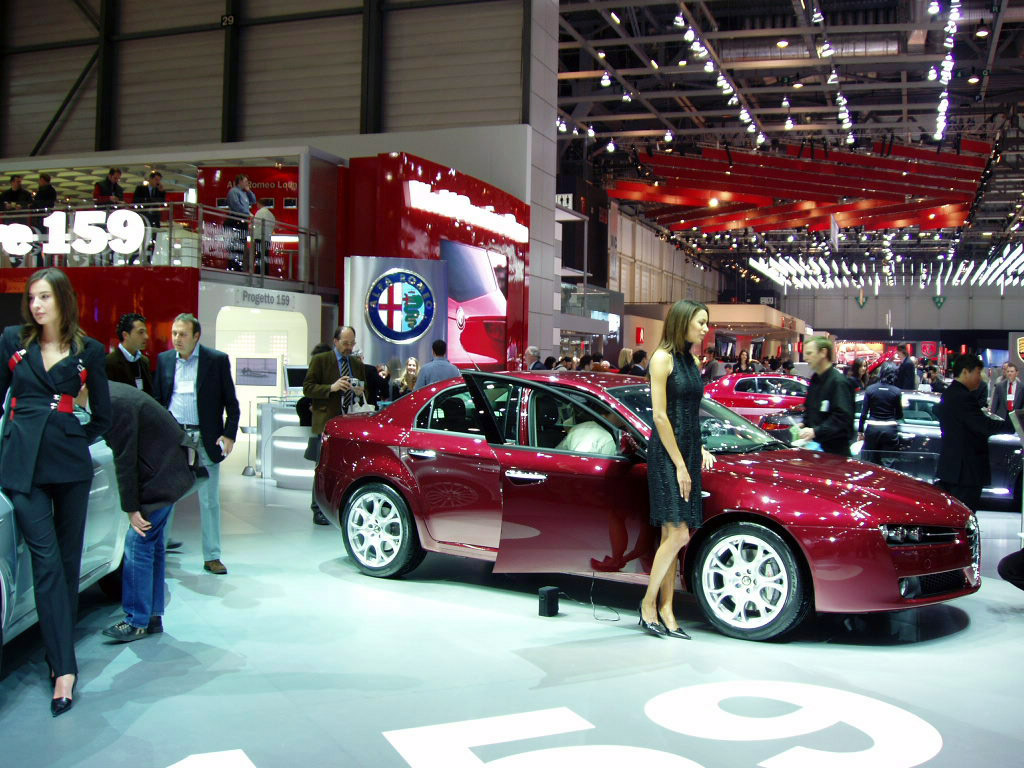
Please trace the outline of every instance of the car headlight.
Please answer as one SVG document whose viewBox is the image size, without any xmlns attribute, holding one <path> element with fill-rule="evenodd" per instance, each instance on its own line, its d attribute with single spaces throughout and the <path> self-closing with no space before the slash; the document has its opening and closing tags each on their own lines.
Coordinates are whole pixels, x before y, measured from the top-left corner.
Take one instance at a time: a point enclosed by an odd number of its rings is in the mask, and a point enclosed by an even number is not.
<svg viewBox="0 0 1024 768">
<path fill-rule="evenodd" d="M 957 530 L 950 527 L 910 525 L 883 524 L 878 527 L 888 545 L 892 546 L 947 543 L 956 540 Z"/>
</svg>

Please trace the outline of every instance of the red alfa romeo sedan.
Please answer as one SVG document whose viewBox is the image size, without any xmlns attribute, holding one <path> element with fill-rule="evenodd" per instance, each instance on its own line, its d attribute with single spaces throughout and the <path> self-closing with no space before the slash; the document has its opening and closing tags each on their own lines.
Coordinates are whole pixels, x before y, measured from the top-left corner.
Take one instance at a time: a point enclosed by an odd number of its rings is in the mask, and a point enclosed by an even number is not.
<svg viewBox="0 0 1024 768">
<path fill-rule="evenodd" d="M 409 394 L 378 413 L 335 417 L 326 427 L 314 487 L 321 509 L 341 530 L 346 551 L 360 570 L 374 577 L 397 577 L 414 569 L 428 551 L 494 561 L 494 572 L 566 572 L 645 585 L 659 534 L 650 524 L 645 451 L 653 424 L 649 387 L 643 379 L 610 374 L 553 372 L 490 373 L 466 371 L 463 376 Z M 705 397 L 701 405 L 701 436 L 718 461 L 703 477 L 705 521 L 682 554 L 682 577 L 710 623 L 727 636 L 755 640 L 772 638 L 795 628 L 810 611 L 852 613 L 903 609 L 969 594 L 980 587 L 978 526 L 972 513 L 954 498 L 908 476 L 858 461 L 787 447 L 731 410 Z"/>
<path fill-rule="evenodd" d="M 807 380 L 796 376 L 771 373 L 735 373 L 723 377 L 705 386 L 705 395 L 735 411 L 756 425 L 763 417 L 804 403 L 809 384 Z"/>
</svg>

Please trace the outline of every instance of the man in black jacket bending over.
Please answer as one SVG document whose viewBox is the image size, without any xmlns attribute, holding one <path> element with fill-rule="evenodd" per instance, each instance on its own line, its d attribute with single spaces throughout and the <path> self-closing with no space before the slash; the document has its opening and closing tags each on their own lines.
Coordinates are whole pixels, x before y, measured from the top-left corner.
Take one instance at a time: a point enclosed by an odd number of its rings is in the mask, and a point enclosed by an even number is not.
<svg viewBox="0 0 1024 768">
<path fill-rule="evenodd" d="M 163 630 L 165 557 L 164 530 L 174 504 L 192 488 L 195 478 L 191 469 L 184 431 L 168 411 L 154 399 L 136 387 L 118 382 L 109 382 L 113 422 L 105 438 L 113 452 L 122 508 L 129 516 L 131 526 L 126 535 L 124 554 L 122 603 L 125 614 L 124 620 L 104 630 L 103 634 L 119 642 L 129 642 Z"/>
<path fill-rule="evenodd" d="M 804 358 L 814 371 L 805 402 L 804 426 L 799 435 L 800 439 L 814 441 L 822 445 L 822 451 L 842 456 L 850 456 L 850 446 L 854 438 L 854 399 L 852 386 L 849 381 L 833 364 L 834 343 L 826 337 L 813 337 L 805 342 Z"/>
<path fill-rule="evenodd" d="M 977 511 L 982 489 L 991 482 L 991 472 L 988 441 L 990 435 L 1013 432 L 1011 424 L 1003 419 L 989 417 L 984 413 L 978 400 L 973 393 L 980 387 L 983 368 L 982 360 L 976 355 L 962 355 L 955 360 L 952 370 L 954 380 L 944 392 L 936 409 L 942 434 L 937 473 L 940 487 L 960 500 L 973 511 Z"/>
</svg>

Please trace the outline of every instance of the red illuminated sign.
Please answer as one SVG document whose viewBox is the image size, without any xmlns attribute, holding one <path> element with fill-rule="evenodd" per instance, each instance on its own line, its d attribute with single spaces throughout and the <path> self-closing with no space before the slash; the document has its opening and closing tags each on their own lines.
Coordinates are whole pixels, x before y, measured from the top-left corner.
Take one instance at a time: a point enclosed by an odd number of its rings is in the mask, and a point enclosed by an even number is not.
<svg viewBox="0 0 1024 768">
<path fill-rule="evenodd" d="M 636 344 L 639 345 L 643 344 L 645 340 L 644 335 L 645 337 L 644 328 L 639 326 L 636 329 Z"/>
</svg>

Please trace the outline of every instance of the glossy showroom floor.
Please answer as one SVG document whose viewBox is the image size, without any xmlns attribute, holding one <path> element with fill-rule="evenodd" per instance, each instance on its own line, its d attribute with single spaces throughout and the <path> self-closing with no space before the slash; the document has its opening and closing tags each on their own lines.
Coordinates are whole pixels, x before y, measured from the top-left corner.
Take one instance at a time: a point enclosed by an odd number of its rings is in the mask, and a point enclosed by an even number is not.
<svg viewBox="0 0 1024 768">
<path fill-rule="evenodd" d="M 635 628 L 638 588 L 596 584 L 597 622 L 588 603 L 591 580 L 562 576 L 495 577 L 487 565 L 434 555 L 402 582 L 361 577 L 344 556 L 339 532 L 311 525 L 306 494 L 273 488 L 240 475 L 245 453 L 237 452 L 223 472 L 224 558 L 231 574 L 221 578 L 202 572 L 193 502 L 182 507 L 174 525 L 186 548 L 169 563 L 170 600 L 163 634 L 125 645 L 108 645 L 98 632 L 122 615 L 94 589 L 83 595 L 78 645 L 81 679 L 73 711 L 53 720 L 37 629 L 8 644 L 0 677 L 0 766 L 90 768 L 193 766 L 283 768 L 331 766 L 552 767 L 752 768 L 760 764 L 780 768 L 1021 765 L 1024 740 L 1019 697 L 1024 683 L 1024 595 L 992 574 L 997 556 L 1013 545 L 1020 517 L 1007 513 L 984 514 L 986 580 L 980 594 L 946 605 L 878 617 L 817 617 L 787 644 L 753 644 L 722 638 L 699 620 L 692 599 L 678 599 L 694 641 L 648 638 Z M 536 589 L 550 583 L 567 592 L 557 618 L 538 618 Z"/>
</svg>

